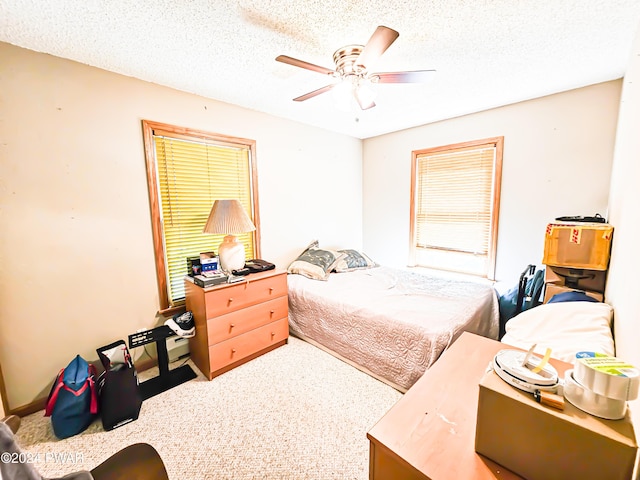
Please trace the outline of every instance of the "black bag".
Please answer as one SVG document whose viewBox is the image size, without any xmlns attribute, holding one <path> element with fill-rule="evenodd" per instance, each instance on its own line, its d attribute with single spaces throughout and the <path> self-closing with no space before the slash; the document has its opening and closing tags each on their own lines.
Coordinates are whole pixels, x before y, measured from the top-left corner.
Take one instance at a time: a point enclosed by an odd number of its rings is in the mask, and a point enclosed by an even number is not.
<svg viewBox="0 0 640 480">
<path fill-rule="evenodd" d="M 98 395 L 102 422 L 104 430 L 111 430 L 137 419 L 142 403 L 142 397 L 140 392 L 137 374 L 128 350 L 124 341 L 120 340 L 96 350 L 105 370 L 98 378 Z"/>
<path fill-rule="evenodd" d="M 500 316 L 499 325 L 499 339 L 504 335 L 506 322 L 520 313 L 541 304 L 541 297 L 544 285 L 544 268 L 537 270 L 535 265 L 529 264 L 520 276 L 518 284 L 499 297 L 499 312 Z"/>
</svg>

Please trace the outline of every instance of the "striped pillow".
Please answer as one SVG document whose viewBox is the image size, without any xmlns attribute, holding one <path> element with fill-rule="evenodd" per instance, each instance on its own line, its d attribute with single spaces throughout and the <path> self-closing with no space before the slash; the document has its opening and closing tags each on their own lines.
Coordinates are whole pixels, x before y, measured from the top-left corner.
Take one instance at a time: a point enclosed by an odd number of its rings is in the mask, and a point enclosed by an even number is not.
<svg viewBox="0 0 640 480">
<path fill-rule="evenodd" d="M 360 269 L 366 269 L 379 266 L 365 254 L 352 249 L 344 249 L 337 252 L 343 255 L 338 259 L 334 267 L 334 272 L 347 272 Z"/>
</svg>

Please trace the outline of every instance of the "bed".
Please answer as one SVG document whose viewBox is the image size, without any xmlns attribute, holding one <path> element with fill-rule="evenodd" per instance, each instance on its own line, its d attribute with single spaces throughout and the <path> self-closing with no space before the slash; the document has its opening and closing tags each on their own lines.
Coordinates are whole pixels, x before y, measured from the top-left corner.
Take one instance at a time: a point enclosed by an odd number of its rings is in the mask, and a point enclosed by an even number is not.
<svg viewBox="0 0 640 480">
<path fill-rule="evenodd" d="M 591 301 L 576 301 L 569 297 L 569 301 L 550 302 L 525 311 L 506 322 L 506 332 L 500 342 L 526 350 L 533 346 L 533 353 L 544 356 L 547 349 L 551 349 L 551 357 L 570 363 L 575 363 L 577 353 L 581 351 L 597 352 L 612 356 L 615 354 L 615 344 L 612 331 L 613 313 L 613 308 L 606 303 Z M 564 293 L 556 296 L 561 298 Z"/>
<path fill-rule="evenodd" d="M 322 279 L 316 279 L 293 273 L 288 274 L 289 298 L 289 321 L 291 333 L 325 350 L 403 392 L 409 389 L 452 343 L 466 330 L 496 340 L 498 336 L 499 320 L 497 295 L 491 285 L 473 281 L 462 281 L 381 266 L 371 268 L 353 269 L 328 274 Z"/>
</svg>

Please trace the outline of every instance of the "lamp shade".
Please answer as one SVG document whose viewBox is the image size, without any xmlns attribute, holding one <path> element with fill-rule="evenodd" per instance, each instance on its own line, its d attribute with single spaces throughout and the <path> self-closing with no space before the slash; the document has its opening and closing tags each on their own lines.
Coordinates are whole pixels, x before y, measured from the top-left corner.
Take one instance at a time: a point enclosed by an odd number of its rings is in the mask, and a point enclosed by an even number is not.
<svg viewBox="0 0 640 480">
<path fill-rule="evenodd" d="M 245 249 L 243 244 L 238 242 L 234 234 L 244 233 L 257 229 L 238 200 L 232 199 L 230 200 L 216 200 L 213 205 L 206 224 L 202 233 L 224 234 L 226 235 L 219 247 L 219 255 L 220 265 L 222 269 L 229 272 L 240 269 L 245 265 Z"/>
<path fill-rule="evenodd" d="M 204 233 L 223 234 L 234 234 L 250 232 L 255 230 L 256 228 L 247 214 L 239 201 L 234 199 L 215 200 L 203 231 Z"/>
</svg>

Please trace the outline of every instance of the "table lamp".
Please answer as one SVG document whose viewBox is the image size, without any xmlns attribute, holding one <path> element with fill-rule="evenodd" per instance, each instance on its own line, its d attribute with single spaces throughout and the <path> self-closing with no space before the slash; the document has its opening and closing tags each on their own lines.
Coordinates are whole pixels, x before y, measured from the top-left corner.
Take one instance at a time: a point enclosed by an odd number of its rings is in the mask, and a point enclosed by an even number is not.
<svg viewBox="0 0 640 480">
<path fill-rule="evenodd" d="M 213 205 L 207 221 L 203 231 L 205 233 L 220 234 L 226 234 L 218 249 L 219 260 L 221 269 L 227 272 L 243 268 L 245 264 L 245 248 L 243 244 L 238 241 L 234 234 L 245 233 L 255 230 L 256 228 L 247 214 L 239 201 L 234 199 L 227 199 L 223 200 L 216 200 Z"/>
</svg>

